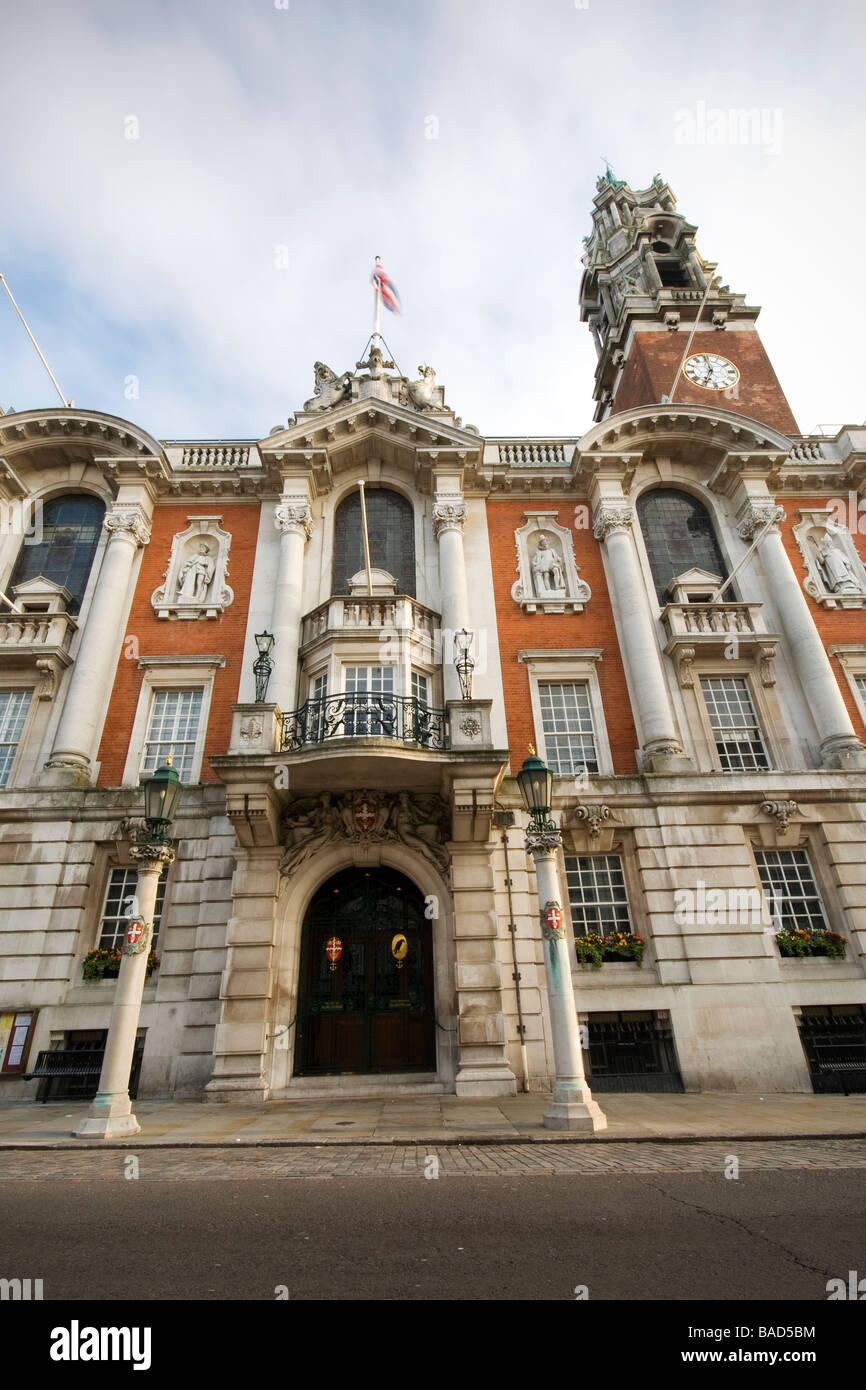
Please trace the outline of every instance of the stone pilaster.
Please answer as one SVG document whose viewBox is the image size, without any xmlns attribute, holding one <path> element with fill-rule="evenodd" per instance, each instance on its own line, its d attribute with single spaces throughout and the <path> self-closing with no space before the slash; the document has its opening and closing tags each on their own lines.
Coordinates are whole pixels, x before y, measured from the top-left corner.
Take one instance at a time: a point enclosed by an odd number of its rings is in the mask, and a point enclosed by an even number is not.
<svg viewBox="0 0 866 1390">
<path fill-rule="evenodd" d="M 150 540 L 149 516 L 142 505 L 137 503 L 115 503 L 105 517 L 104 525 L 109 537 L 52 750 L 41 780 L 48 786 L 88 785 L 93 779 L 92 761 L 113 683 L 115 669 L 124 631 L 130 582 L 137 551 Z"/>
<path fill-rule="evenodd" d="M 454 843 L 450 846 L 455 926 L 456 984 L 458 1007 L 458 1069 L 455 1092 L 462 1096 L 491 1096 L 516 1094 L 517 1084 L 507 1060 L 505 1017 L 503 1011 L 501 971 L 497 953 L 497 917 L 495 908 L 493 867 L 487 843 Z"/>
<path fill-rule="evenodd" d="M 302 609 L 303 575 L 305 546 L 312 533 L 311 511 L 306 496 L 283 496 L 275 508 L 274 521 L 281 533 L 278 571 L 274 591 L 271 628 L 275 638 L 273 653 L 274 667 L 268 692 L 271 699 L 284 713 L 296 708 L 298 651 Z"/>
<path fill-rule="evenodd" d="M 631 532 L 634 519 L 633 508 L 624 500 L 600 500 L 594 513 L 594 534 L 606 549 L 606 567 L 620 633 L 620 647 L 642 747 L 643 771 L 661 773 L 693 770 L 693 763 L 686 756 L 677 731 L 644 583 Z"/>
<path fill-rule="evenodd" d="M 279 864 L 283 851 L 279 845 L 260 848 L 239 847 L 235 852 L 236 866 L 232 884 L 233 912 L 227 927 L 227 961 L 221 984 L 221 1017 L 215 1033 L 213 1075 L 204 1093 L 209 1102 L 231 1102 L 237 1104 L 258 1104 L 267 1099 L 269 1086 L 264 1073 L 274 974 L 275 922 L 280 882 Z"/>
<path fill-rule="evenodd" d="M 462 629 L 470 630 L 468 591 L 463 540 L 463 530 L 468 510 L 461 494 L 438 494 L 433 507 L 433 526 L 439 549 L 439 560 L 443 641 L 442 653 L 444 694 L 446 702 L 461 699 L 462 694 L 454 661 L 453 634 Z"/>
<path fill-rule="evenodd" d="M 822 762 L 825 767 L 856 770 L 866 768 L 866 750 L 857 737 L 823 643 L 813 620 L 806 598 L 786 552 L 778 526 L 773 524 L 758 547 L 798 678 L 807 700 L 818 731 Z M 741 537 L 749 542 L 769 520 L 777 523 L 785 519 L 785 511 L 771 500 L 750 500 L 738 528 Z"/>
</svg>

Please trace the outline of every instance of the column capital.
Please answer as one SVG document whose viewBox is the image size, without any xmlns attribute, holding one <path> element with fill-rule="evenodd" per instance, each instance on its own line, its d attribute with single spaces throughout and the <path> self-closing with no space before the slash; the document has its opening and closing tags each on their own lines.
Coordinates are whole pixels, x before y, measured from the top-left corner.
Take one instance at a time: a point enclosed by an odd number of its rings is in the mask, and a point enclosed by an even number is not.
<svg viewBox="0 0 866 1390">
<path fill-rule="evenodd" d="M 121 503 L 113 505 L 104 518 L 104 527 L 109 533 L 109 542 L 116 537 L 132 540 L 136 549 L 149 544 L 151 533 L 150 521 L 143 507 L 138 504 Z"/>
<path fill-rule="evenodd" d="M 772 520 L 776 526 L 786 519 L 785 510 L 769 499 L 765 501 L 750 501 L 737 526 L 738 533 L 744 541 L 751 541 L 760 529 Z"/>
<path fill-rule="evenodd" d="M 551 831 L 539 832 L 527 831 L 525 846 L 526 851 L 537 862 L 541 859 L 551 859 L 562 845 L 562 836 L 557 828 Z"/>
<path fill-rule="evenodd" d="M 283 533 L 302 534 L 305 540 L 309 540 L 312 533 L 312 516 L 310 506 L 306 501 L 300 500 L 284 499 L 275 506 L 274 515 L 274 526 Z"/>
<path fill-rule="evenodd" d="M 467 514 L 467 508 L 461 496 L 458 495 L 447 501 L 443 500 L 435 501 L 433 505 L 433 524 L 434 534 L 437 540 L 444 532 L 455 531 L 462 534 Z"/>
<path fill-rule="evenodd" d="M 635 514 L 630 504 L 626 502 L 600 502 L 595 510 L 593 531 L 595 538 L 601 542 L 605 542 L 611 534 L 618 532 L 625 532 L 633 526 Z"/>
<path fill-rule="evenodd" d="M 163 868 L 174 862 L 175 852 L 173 845 L 163 842 L 140 842 L 131 846 L 129 850 L 129 856 L 136 865 L 139 872 L 154 871 L 161 874 Z"/>
</svg>

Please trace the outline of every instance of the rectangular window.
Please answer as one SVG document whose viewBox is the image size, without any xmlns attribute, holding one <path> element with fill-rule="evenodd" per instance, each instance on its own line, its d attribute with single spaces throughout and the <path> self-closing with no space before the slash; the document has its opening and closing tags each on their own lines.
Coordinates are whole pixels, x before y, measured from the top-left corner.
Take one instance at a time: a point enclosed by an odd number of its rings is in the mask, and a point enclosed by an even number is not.
<svg viewBox="0 0 866 1390">
<path fill-rule="evenodd" d="M 768 906 L 776 924 L 776 930 L 793 931 L 801 928 L 809 932 L 830 930 L 808 856 L 804 849 L 788 850 L 756 851 L 755 857 L 762 885 L 768 900 Z"/>
<path fill-rule="evenodd" d="M 133 866 L 112 869 L 105 899 L 101 919 L 98 949 L 116 950 L 124 943 L 126 931 L 126 915 L 125 900 L 137 892 L 137 871 Z M 164 872 L 159 878 L 154 914 L 152 947 L 155 948 L 165 899 L 166 878 Z"/>
<path fill-rule="evenodd" d="M 182 782 L 188 782 L 191 778 L 199 732 L 202 706 L 202 690 L 155 690 L 153 699 L 142 767 L 142 774 L 154 772 L 171 754 L 174 766 Z"/>
<path fill-rule="evenodd" d="M 857 676 L 855 679 L 855 683 L 864 707 L 866 707 L 866 676 Z"/>
<path fill-rule="evenodd" d="M 598 773 L 598 758 L 587 685 L 583 683 L 543 683 L 538 686 L 546 761 L 553 772 L 562 775 L 585 771 L 589 773 Z"/>
<path fill-rule="evenodd" d="M 5 690 L 0 692 L 0 787 L 6 787 L 30 704 L 32 691 Z"/>
<path fill-rule="evenodd" d="M 746 679 L 739 677 L 701 678 L 701 684 L 722 770 L 726 772 L 765 769 L 770 766 Z"/>
<path fill-rule="evenodd" d="M 590 856 L 566 857 L 565 862 L 568 891 L 575 937 L 590 935 L 608 936 L 615 933 L 632 934 L 632 928 L 621 860 L 618 855 L 594 855 Z"/>
<path fill-rule="evenodd" d="M 393 698 L 394 686 L 394 668 L 377 666 L 346 666 L 345 671 L 345 694 L 351 698 L 347 700 L 344 725 L 347 736 L 378 736 L 393 737 L 396 729 L 396 705 Z"/>
<path fill-rule="evenodd" d="M 417 671 L 413 670 L 411 674 L 412 696 L 421 705 L 425 707 L 429 706 L 429 682 L 427 676 Z"/>
</svg>

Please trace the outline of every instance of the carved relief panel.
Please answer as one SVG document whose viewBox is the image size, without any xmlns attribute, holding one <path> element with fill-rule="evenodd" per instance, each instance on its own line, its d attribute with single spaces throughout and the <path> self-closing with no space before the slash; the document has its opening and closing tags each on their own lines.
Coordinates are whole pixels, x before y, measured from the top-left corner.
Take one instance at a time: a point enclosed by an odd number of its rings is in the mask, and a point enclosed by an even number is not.
<svg viewBox="0 0 866 1390">
<path fill-rule="evenodd" d="M 159 618 L 191 619 L 216 617 L 232 603 L 234 595 L 226 583 L 231 535 L 221 529 L 222 516 L 200 516 L 188 518 L 190 524 L 186 530 L 174 535 L 169 563 L 164 575 L 164 584 L 152 594 L 151 602 Z"/>
<path fill-rule="evenodd" d="M 515 532 L 518 578 L 512 588 L 512 598 L 529 613 L 538 611 L 554 613 L 581 612 L 591 596 L 591 589 L 579 576 L 570 531 L 557 524 L 557 512 L 525 512 L 525 525 Z"/>
</svg>

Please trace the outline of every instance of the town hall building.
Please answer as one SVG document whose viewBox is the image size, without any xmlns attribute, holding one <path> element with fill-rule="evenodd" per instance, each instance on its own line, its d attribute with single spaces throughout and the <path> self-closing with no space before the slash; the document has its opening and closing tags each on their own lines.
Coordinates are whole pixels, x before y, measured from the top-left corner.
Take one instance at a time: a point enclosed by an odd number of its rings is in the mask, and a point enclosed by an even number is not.
<svg viewBox="0 0 866 1390">
<path fill-rule="evenodd" d="M 170 756 L 185 788 L 172 832 L 176 857 L 161 877 L 133 1077 L 139 1096 L 245 1103 L 322 1094 L 443 1093 L 482 1097 L 549 1089 L 554 1065 L 535 868 L 525 849 L 526 815 L 515 778 L 531 746 L 554 773 L 552 815 L 563 836 L 557 862 L 587 1074 L 592 1091 L 853 1091 L 866 1082 L 866 426 L 803 436 L 758 336 L 758 307 L 720 281 L 663 180 L 637 191 L 608 174 L 598 181 L 580 291 L 581 316 L 597 345 L 593 426 L 574 438 L 486 438 L 459 416 L 431 366 L 402 377 L 376 335 L 351 371 L 314 364 L 315 392 L 282 427 L 256 440 L 162 441 L 124 419 L 73 407 L 0 415 L 0 496 L 7 515 L 39 517 L 38 529 L 0 534 L 0 765 L 0 1099 L 93 1094 L 97 1076 L 33 1077 L 35 1058 L 47 1050 L 101 1058 L 136 871 L 133 847 L 143 819 L 142 782 Z"/>
</svg>

